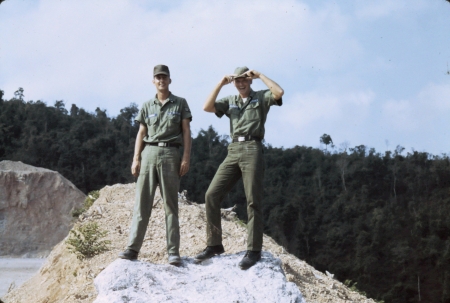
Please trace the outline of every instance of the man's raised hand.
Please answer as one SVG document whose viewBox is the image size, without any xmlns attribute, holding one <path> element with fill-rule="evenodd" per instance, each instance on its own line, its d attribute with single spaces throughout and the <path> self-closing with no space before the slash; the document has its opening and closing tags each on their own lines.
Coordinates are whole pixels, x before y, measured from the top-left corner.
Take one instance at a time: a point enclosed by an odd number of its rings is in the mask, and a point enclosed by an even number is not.
<svg viewBox="0 0 450 303">
<path fill-rule="evenodd" d="M 220 83 L 222 86 L 226 85 L 230 83 L 234 80 L 234 76 L 230 75 L 227 75 L 223 77 Z"/>
<path fill-rule="evenodd" d="M 261 73 L 255 70 L 250 70 L 244 73 L 248 78 L 256 79 L 260 77 Z"/>
</svg>

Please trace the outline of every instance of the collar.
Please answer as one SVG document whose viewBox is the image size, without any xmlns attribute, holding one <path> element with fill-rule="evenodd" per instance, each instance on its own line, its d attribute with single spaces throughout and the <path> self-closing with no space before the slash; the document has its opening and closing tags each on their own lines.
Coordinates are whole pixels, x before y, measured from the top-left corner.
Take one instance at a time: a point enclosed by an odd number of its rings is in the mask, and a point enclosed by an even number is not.
<svg viewBox="0 0 450 303">
<path fill-rule="evenodd" d="M 249 94 L 247 98 L 247 101 L 249 101 L 253 99 L 254 99 L 254 97 L 256 94 L 256 92 L 251 89 Z M 239 95 L 237 95 L 237 97 L 236 101 L 241 100 L 243 100 L 241 96 Z"/>
<path fill-rule="evenodd" d="M 172 93 L 170 92 L 169 91 L 169 95 L 167 99 L 165 99 L 169 101 L 163 104 L 167 104 L 168 102 L 172 102 L 173 104 L 174 100 L 174 97 Z M 152 101 L 153 101 L 153 104 L 161 104 L 161 103 L 157 97 L 157 94 L 155 94 L 155 96 Z"/>
<path fill-rule="evenodd" d="M 242 111 L 248 104 L 249 104 L 251 100 L 253 100 L 256 94 L 256 92 L 255 92 L 251 89 L 246 101 L 247 102 L 243 102 L 243 104 L 241 108 Z M 242 97 L 239 95 L 237 95 L 237 98 L 236 103 L 238 103 L 240 99 L 241 100 L 243 101 Z"/>
</svg>

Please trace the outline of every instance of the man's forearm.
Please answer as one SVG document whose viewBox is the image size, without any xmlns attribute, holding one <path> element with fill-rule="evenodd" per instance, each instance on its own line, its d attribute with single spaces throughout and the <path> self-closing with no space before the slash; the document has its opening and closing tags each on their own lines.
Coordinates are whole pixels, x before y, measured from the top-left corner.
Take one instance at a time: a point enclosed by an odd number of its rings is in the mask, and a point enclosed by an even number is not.
<svg viewBox="0 0 450 303">
<path fill-rule="evenodd" d="M 189 170 L 190 162 L 191 142 L 190 119 L 183 119 L 182 122 L 182 133 L 184 149 L 179 175 L 184 176 Z"/>
<path fill-rule="evenodd" d="M 210 112 L 214 113 L 215 111 L 215 102 L 220 91 L 223 85 L 220 83 L 216 85 L 216 86 L 207 98 L 206 103 L 205 101 L 204 108 L 203 108 L 206 112 Z"/>
<path fill-rule="evenodd" d="M 183 127 L 183 142 L 184 148 L 183 157 L 183 161 L 188 161 L 190 160 L 191 146 L 192 142 L 191 135 L 190 127 Z"/>
<path fill-rule="evenodd" d="M 269 78 L 263 74 L 260 74 L 259 77 L 263 82 L 269 89 L 272 93 L 274 97 L 275 100 L 280 100 L 284 93 L 284 90 L 274 81 Z"/>
<path fill-rule="evenodd" d="M 144 142 L 143 140 L 146 135 L 147 131 L 147 128 L 141 122 L 139 130 L 136 137 L 135 147 L 132 166 L 131 169 L 133 176 L 138 177 L 140 169 L 140 167 L 141 153 L 144 147 Z"/>
<path fill-rule="evenodd" d="M 135 161 L 139 161 L 141 153 L 144 147 L 144 142 L 143 140 L 145 136 L 145 133 L 142 131 L 138 131 L 136 138 L 134 153 L 133 160 Z"/>
<path fill-rule="evenodd" d="M 216 112 L 215 107 L 215 102 L 220 91 L 223 86 L 228 84 L 232 82 L 233 81 L 233 77 L 228 75 L 225 75 L 215 87 L 208 97 L 204 105 L 204 109 L 206 112 L 210 112 L 214 113 Z"/>
</svg>

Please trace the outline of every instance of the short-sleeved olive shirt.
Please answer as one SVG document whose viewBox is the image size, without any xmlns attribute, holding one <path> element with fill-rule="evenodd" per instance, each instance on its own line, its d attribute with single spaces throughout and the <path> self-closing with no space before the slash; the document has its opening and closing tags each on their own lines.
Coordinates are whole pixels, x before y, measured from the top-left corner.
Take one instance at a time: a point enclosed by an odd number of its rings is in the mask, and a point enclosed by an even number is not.
<svg viewBox="0 0 450 303">
<path fill-rule="evenodd" d="M 224 114 L 230 118 L 230 133 L 232 138 L 239 136 L 245 136 L 249 135 L 263 139 L 265 132 L 264 124 L 271 105 L 282 105 L 282 99 L 278 100 L 275 100 L 270 90 L 255 91 L 251 90 L 249 97 L 242 107 L 238 104 L 242 104 L 242 98 L 238 95 L 232 95 L 215 101 L 215 106 L 216 114 L 220 119 Z"/>
<path fill-rule="evenodd" d="M 135 120 L 147 126 L 147 135 L 144 139 L 144 142 L 151 143 L 166 142 L 183 144 L 182 131 L 182 126 L 181 121 L 184 119 L 188 119 L 192 120 L 192 115 L 186 100 L 184 98 L 178 97 L 170 93 L 168 101 L 163 106 L 156 96 L 152 99 L 144 103 Z"/>
</svg>

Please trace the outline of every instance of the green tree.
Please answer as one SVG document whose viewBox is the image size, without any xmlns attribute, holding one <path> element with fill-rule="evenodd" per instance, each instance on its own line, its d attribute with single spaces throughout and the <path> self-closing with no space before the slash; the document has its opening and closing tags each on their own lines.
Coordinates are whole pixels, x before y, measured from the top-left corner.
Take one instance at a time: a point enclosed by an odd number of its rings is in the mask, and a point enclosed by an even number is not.
<svg viewBox="0 0 450 303">
<path fill-rule="evenodd" d="M 333 142 L 331 136 L 327 134 L 323 134 L 320 138 L 320 143 L 322 143 L 326 145 L 326 149 L 327 151 L 327 147 L 329 144 L 333 144 Z"/>
<path fill-rule="evenodd" d="M 20 87 L 19 87 L 17 91 L 15 91 L 14 96 L 15 94 L 15 98 L 19 100 L 23 100 L 24 96 L 24 89 Z"/>
</svg>

